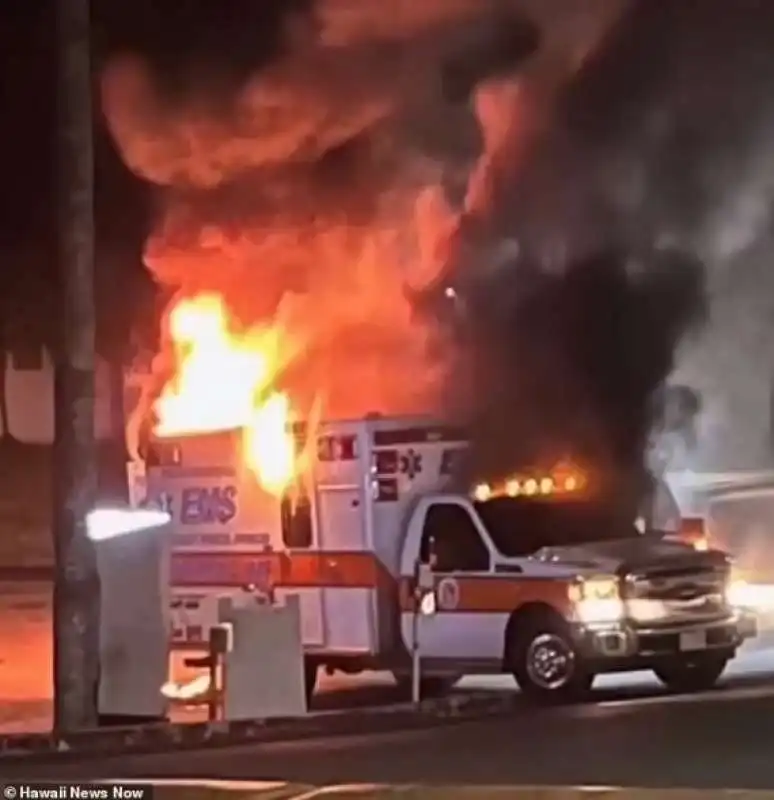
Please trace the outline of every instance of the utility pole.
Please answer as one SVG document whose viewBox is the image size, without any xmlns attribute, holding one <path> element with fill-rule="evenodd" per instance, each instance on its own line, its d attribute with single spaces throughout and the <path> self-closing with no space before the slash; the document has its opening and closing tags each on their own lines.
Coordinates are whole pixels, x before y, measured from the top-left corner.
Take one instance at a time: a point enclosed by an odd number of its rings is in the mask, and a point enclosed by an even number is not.
<svg viewBox="0 0 774 800">
<path fill-rule="evenodd" d="M 94 425 L 95 389 L 94 209 L 94 160 L 92 118 L 92 85 L 90 55 L 90 0 L 57 0 L 59 130 L 60 276 L 62 319 L 60 343 L 55 354 L 54 539 L 55 562 L 54 613 L 54 663 L 55 731 L 64 733 L 97 724 L 97 686 L 99 667 L 99 580 L 94 547 L 87 535 L 86 518 L 97 498 L 97 457 Z"/>
</svg>

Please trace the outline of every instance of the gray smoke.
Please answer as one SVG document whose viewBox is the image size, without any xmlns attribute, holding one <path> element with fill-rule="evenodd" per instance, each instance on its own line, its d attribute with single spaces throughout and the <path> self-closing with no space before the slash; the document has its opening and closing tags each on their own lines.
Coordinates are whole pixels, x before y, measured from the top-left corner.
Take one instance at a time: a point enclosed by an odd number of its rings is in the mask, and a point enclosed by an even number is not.
<svg viewBox="0 0 774 800">
<path fill-rule="evenodd" d="M 510 174 L 488 180 L 484 203 L 473 191 L 449 245 L 445 273 L 435 288 L 454 300 L 445 317 L 453 320 L 448 412 L 475 430 L 468 471 L 480 477 L 502 477 L 514 468 L 567 456 L 592 464 L 629 515 L 645 486 L 644 464 L 649 432 L 658 414 L 658 392 L 672 371 L 678 345 L 705 319 L 707 280 L 739 260 L 770 229 L 773 177 L 774 51 L 769 42 L 774 25 L 774 4 L 744 0 L 731 4 L 717 0 L 646 0 L 632 4 L 558 97 L 552 113 L 525 147 L 522 130 L 511 132 L 521 153 L 518 159 L 483 158 L 494 169 L 508 163 Z"/>
</svg>

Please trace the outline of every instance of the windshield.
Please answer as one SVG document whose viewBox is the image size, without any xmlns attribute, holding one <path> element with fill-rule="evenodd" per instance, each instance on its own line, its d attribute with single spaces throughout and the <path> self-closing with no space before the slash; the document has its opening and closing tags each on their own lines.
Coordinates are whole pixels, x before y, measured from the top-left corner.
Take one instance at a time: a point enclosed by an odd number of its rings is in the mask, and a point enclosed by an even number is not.
<svg viewBox="0 0 774 800">
<path fill-rule="evenodd" d="M 573 545 L 607 540 L 638 537 L 642 535 L 633 525 L 623 525 L 611 523 L 609 510 L 587 501 L 563 501 L 498 497 L 474 505 L 496 548 L 507 557 L 527 556 L 544 547 Z"/>
</svg>

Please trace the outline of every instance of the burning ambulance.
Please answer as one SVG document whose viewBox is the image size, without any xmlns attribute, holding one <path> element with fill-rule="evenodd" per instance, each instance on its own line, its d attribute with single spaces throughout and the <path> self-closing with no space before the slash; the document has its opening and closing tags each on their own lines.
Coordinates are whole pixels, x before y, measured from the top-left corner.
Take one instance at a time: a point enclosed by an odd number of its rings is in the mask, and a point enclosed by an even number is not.
<svg viewBox="0 0 774 800">
<path fill-rule="evenodd" d="M 318 670 L 390 670 L 400 683 L 409 679 L 415 615 L 420 613 L 419 638 L 425 689 L 438 690 L 468 673 L 513 673 L 524 693 L 541 700 L 576 696 L 589 689 L 597 673 L 651 668 L 669 688 L 695 690 L 712 686 L 743 641 L 756 633 L 755 618 L 731 598 L 731 564 L 725 554 L 640 531 L 635 525 L 614 530 L 601 524 L 587 498 L 586 476 L 564 466 L 549 473 L 516 475 L 502 487 L 477 485 L 470 495 L 449 492 L 444 488 L 466 441 L 461 433 L 427 420 L 373 416 L 365 419 L 291 425 L 286 434 L 294 457 L 306 464 L 280 489 L 263 487 L 250 467 L 249 441 L 241 430 L 154 438 L 146 455 L 148 490 L 172 514 L 173 647 L 201 648 L 214 619 L 212 597 L 244 591 L 277 598 L 288 592 L 300 596 L 308 691 L 312 692 Z M 417 589 L 419 564 L 432 572 L 432 588 Z"/>
<path fill-rule="evenodd" d="M 249 331 L 237 338 L 228 330 L 226 310 L 216 297 L 176 305 L 168 318 L 178 369 L 155 403 L 156 426 L 142 449 L 147 498 L 163 505 L 171 517 L 172 647 L 180 650 L 204 649 L 221 595 L 249 593 L 271 601 L 292 593 L 299 598 L 307 690 L 312 693 L 319 670 L 354 672 L 373 669 L 391 671 L 399 683 L 409 682 L 419 655 L 424 693 L 440 691 L 469 673 L 513 673 L 524 693 L 538 700 L 575 697 L 589 689 L 598 673 L 651 668 L 668 687 L 691 690 L 712 686 L 744 640 L 756 634 L 755 616 L 734 599 L 730 561 L 724 553 L 679 540 L 679 512 L 668 490 L 660 492 L 645 525 L 611 523 L 592 500 L 595 479 L 569 463 L 513 476 L 501 486 L 478 485 L 466 493 L 448 488 L 467 443 L 464 433 L 429 419 L 373 415 L 350 420 L 292 422 L 289 397 L 275 388 L 276 366 L 270 357 L 278 342 L 265 331 Z"/>
</svg>

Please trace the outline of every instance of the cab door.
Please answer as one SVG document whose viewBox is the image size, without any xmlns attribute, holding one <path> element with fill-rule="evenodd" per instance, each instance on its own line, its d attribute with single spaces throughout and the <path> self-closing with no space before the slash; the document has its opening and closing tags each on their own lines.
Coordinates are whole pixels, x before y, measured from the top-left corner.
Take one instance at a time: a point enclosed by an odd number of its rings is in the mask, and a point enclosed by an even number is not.
<svg viewBox="0 0 774 800">
<path fill-rule="evenodd" d="M 467 506 L 452 499 L 431 503 L 427 508 L 422 529 L 420 561 L 433 564 L 436 604 L 435 614 L 419 618 L 419 645 L 422 658 L 452 658 L 471 661 L 486 660 L 502 660 L 504 630 L 510 611 L 498 608 L 498 582 L 503 579 L 495 575 L 493 567 L 493 548 L 479 520 L 472 516 Z M 404 644 L 411 651 L 413 612 L 402 614 L 402 629 Z"/>
</svg>

